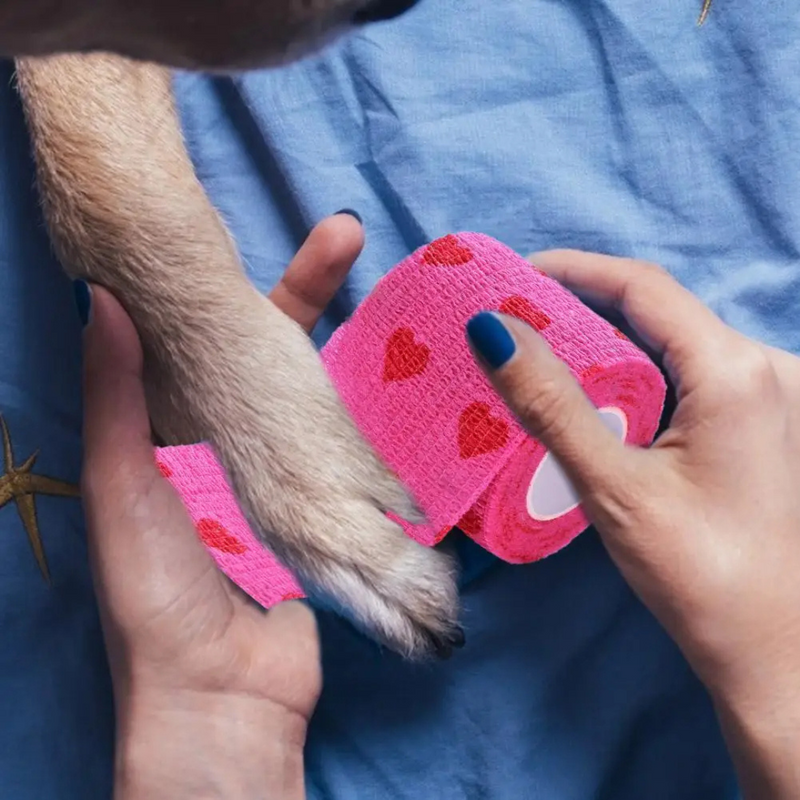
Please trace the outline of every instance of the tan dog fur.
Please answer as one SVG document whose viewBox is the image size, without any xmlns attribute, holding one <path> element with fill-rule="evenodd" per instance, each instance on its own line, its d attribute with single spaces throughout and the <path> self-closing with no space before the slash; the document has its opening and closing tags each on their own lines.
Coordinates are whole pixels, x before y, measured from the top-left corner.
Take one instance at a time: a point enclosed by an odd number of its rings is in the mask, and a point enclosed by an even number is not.
<svg viewBox="0 0 800 800">
<path fill-rule="evenodd" d="M 317 354 L 304 332 L 257 292 L 245 275 L 234 243 L 196 176 L 184 145 L 172 94 L 170 73 L 165 68 L 109 55 L 94 54 L 18 59 L 18 81 L 34 147 L 40 191 L 52 241 L 67 273 L 107 286 L 121 299 L 141 334 L 146 356 L 146 385 L 154 429 L 168 444 L 207 440 L 215 447 L 250 523 L 271 549 L 306 582 L 346 607 L 383 642 L 410 658 L 447 650 L 460 639 L 453 563 L 446 555 L 415 544 L 382 513 L 389 509 L 410 520 L 418 515 L 413 503 L 357 432 L 328 381 Z"/>
</svg>

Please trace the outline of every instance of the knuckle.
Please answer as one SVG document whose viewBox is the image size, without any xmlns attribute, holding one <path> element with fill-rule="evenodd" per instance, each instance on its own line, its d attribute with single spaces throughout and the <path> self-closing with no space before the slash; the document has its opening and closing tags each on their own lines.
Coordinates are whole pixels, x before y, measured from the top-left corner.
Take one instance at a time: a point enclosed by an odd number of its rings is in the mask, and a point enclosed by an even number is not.
<svg viewBox="0 0 800 800">
<path fill-rule="evenodd" d="M 666 269 L 658 263 L 640 259 L 628 258 L 619 259 L 619 263 L 627 269 L 633 281 L 646 280 L 651 280 L 654 278 L 661 278 L 669 275 Z"/>
<path fill-rule="evenodd" d="M 622 309 L 634 310 L 643 296 L 652 294 L 654 287 L 663 281 L 671 278 L 668 272 L 661 266 L 653 262 L 633 260 L 628 260 L 627 265 L 628 272 L 627 279 L 622 281 L 617 299 L 617 305 Z"/>
<path fill-rule="evenodd" d="M 762 404 L 773 400 L 780 394 L 780 380 L 772 360 L 762 348 L 756 345 L 740 349 L 736 356 L 730 360 L 725 370 L 723 378 L 718 385 L 722 396 L 730 402 L 748 405 Z"/>
<path fill-rule="evenodd" d="M 639 269 L 642 273 L 648 275 L 651 279 L 655 277 L 660 278 L 671 277 L 668 271 L 661 265 L 657 263 L 648 261 L 639 260 L 635 262 Z"/>
<path fill-rule="evenodd" d="M 569 396 L 555 377 L 541 378 L 530 376 L 518 384 L 516 393 L 518 398 L 517 409 L 519 415 L 533 430 L 538 435 L 544 435 L 551 439 L 560 437 L 570 426 L 570 421 L 573 415 L 570 409 Z"/>
<path fill-rule="evenodd" d="M 662 266 L 656 263 L 647 261 L 631 261 L 632 272 L 631 285 L 638 289 L 646 287 L 651 287 L 655 283 L 661 282 L 665 280 L 672 280 L 670 273 Z"/>
</svg>

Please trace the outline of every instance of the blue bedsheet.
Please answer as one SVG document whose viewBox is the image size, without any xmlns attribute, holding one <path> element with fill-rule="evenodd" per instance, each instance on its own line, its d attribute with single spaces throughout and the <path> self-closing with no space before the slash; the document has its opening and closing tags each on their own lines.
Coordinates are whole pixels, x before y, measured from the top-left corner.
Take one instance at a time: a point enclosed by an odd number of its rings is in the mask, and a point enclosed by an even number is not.
<svg viewBox="0 0 800 800">
<path fill-rule="evenodd" d="M 716 2 L 706 28 L 694 28 L 700 0 L 425 0 L 403 19 L 365 31 L 317 59 L 279 71 L 230 80 L 179 76 L 178 89 L 188 140 L 201 178 L 230 223 L 254 280 L 267 289 L 313 223 L 344 206 L 359 210 L 369 231 L 366 251 L 316 335 L 320 343 L 392 264 L 429 239 L 453 230 L 482 230 L 522 252 L 555 245 L 640 255 L 661 262 L 732 324 L 750 335 L 800 353 L 800 203 L 800 8 L 794 0 Z M 326 687 L 309 735 L 309 800 L 539 800 L 731 800 L 737 790 L 709 702 L 674 646 L 624 585 L 592 532 L 555 557 L 523 568 L 484 563 L 463 591 L 468 647 L 448 663 L 421 669 L 385 655 L 334 617 L 322 615 Z M 53 583 L 42 580 L 14 504 L 0 509 L 0 797 L 16 800 L 89 800 L 109 798 L 113 706 L 91 589 L 79 505 L 73 500 L 39 497 L 36 507 Z M 67 283 L 49 254 L 36 204 L 20 108 L 9 86 L 11 68 L 0 68 L 0 411 L 9 424 L 17 463 L 41 447 L 36 469 L 69 482 L 77 479 L 79 464 L 78 326 Z"/>
</svg>

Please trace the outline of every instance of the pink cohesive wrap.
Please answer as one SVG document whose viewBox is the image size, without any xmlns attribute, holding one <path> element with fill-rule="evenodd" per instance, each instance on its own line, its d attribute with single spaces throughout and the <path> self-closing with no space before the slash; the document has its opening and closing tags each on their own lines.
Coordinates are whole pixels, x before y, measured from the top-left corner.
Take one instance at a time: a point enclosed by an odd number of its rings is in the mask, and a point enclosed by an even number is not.
<svg viewBox="0 0 800 800">
<path fill-rule="evenodd" d="M 537 329 L 576 377 L 608 426 L 630 445 L 649 445 L 657 429 L 667 388 L 660 372 L 639 348 L 570 293 L 499 242 L 475 233 L 445 236 L 416 252 L 386 275 L 348 321 L 338 329 L 321 353 L 330 378 L 362 433 L 416 498 L 430 522 L 420 527 L 398 520 L 408 534 L 425 545 L 435 545 L 456 525 L 487 550 L 510 563 L 535 561 L 560 550 L 589 525 L 567 482 L 543 446 L 528 436 L 513 418 L 473 360 L 465 339 L 465 324 L 478 311 L 493 310 L 518 317 Z M 205 445 L 161 449 L 156 455 L 163 470 L 179 491 L 203 540 L 223 571 L 254 598 L 267 607 L 285 598 L 303 596 L 295 580 L 256 540 L 242 516 L 212 453 Z"/>
<path fill-rule="evenodd" d="M 303 598 L 305 594 L 292 574 L 257 540 L 243 515 L 227 481 L 226 477 L 211 448 L 204 444 L 162 448 L 157 450 L 157 461 L 162 474 L 169 479 L 180 495 L 201 538 L 221 570 L 249 595 L 267 609 L 284 600 Z"/>
</svg>

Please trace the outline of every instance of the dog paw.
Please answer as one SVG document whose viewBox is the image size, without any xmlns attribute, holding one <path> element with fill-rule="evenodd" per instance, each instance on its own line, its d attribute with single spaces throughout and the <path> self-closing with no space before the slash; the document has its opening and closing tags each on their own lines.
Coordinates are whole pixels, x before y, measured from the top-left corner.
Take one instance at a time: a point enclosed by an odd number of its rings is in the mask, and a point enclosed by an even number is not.
<svg viewBox="0 0 800 800">
<path fill-rule="evenodd" d="M 207 441 L 212 444 L 253 530 L 286 566 L 293 570 L 307 591 L 349 612 L 355 622 L 388 647 L 413 660 L 435 654 L 444 658 L 464 641 L 459 625 L 455 564 L 448 555 L 413 542 L 385 512 L 416 523 L 423 519 L 413 500 L 359 434 L 331 384 L 316 351 L 302 330 L 264 299 L 259 315 L 236 314 L 235 329 L 230 322 L 215 327 L 217 341 L 207 337 L 194 343 L 181 357 L 194 362 L 162 373 L 160 387 L 150 399 L 157 431 L 169 441 Z M 181 373 L 194 376 L 179 389 L 168 376 Z"/>
</svg>

